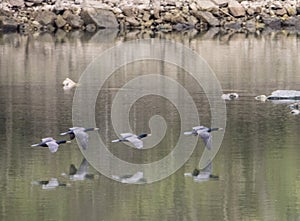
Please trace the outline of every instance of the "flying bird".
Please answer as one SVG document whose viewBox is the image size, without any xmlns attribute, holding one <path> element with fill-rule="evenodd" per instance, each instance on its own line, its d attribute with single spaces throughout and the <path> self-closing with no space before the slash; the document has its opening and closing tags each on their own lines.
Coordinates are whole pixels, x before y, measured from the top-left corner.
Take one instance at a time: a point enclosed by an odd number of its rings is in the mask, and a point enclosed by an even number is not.
<svg viewBox="0 0 300 221">
<path fill-rule="evenodd" d="M 39 146 L 44 147 L 48 147 L 51 153 L 53 153 L 57 151 L 60 144 L 67 143 L 72 143 L 69 141 L 65 140 L 61 140 L 57 141 L 51 137 L 47 137 L 49 138 L 45 138 L 41 139 L 41 142 L 36 144 L 30 145 L 33 147 Z"/>
<path fill-rule="evenodd" d="M 143 141 L 140 139 L 147 137 L 147 136 L 151 136 L 151 134 L 147 134 L 145 133 L 138 135 L 137 135 L 130 133 L 123 133 L 121 134 L 120 134 L 122 138 L 123 139 L 118 139 L 111 141 L 114 142 L 129 142 L 131 143 L 136 147 L 134 148 L 141 149 L 143 148 Z"/>
<path fill-rule="evenodd" d="M 192 131 L 184 132 L 184 135 L 195 135 L 195 136 L 199 135 L 202 139 L 204 143 L 206 146 L 206 148 L 210 150 L 212 145 L 212 137 L 211 132 L 214 131 L 223 130 L 223 128 L 208 128 L 204 126 L 197 126 L 192 128 Z"/>
<path fill-rule="evenodd" d="M 238 98 L 240 96 L 236 93 L 227 93 L 229 94 L 224 94 L 220 97 L 222 97 L 222 99 L 227 100 L 233 100 Z"/>
<path fill-rule="evenodd" d="M 91 131 L 95 131 L 100 129 L 98 128 L 92 128 L 76 127 L 72 127 L 74 128 L 69 128 L 69 130 L 60 134 L 62 136 L 69 134 L 70 138 L 70 140 L 74 139 L 76 136 L 78 141 L 84 150 L 86 150 L 88 147 L 88 137 L 89 137 L 87 133 L 85 132 Z"/>
</svg>

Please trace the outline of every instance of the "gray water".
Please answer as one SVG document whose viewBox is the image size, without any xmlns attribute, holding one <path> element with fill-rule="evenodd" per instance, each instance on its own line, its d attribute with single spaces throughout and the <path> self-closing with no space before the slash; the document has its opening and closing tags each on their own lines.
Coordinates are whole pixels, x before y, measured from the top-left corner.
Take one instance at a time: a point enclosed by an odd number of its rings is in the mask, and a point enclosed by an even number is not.
<svg viewBox="0 0 300 221">
<path fill-rule="evenodd" d="M 100 174 L 91 165 L 88 172 L 95 175 L 93 179 L 73 182 L 60 174 L 68 172 L 70 164 L 74 164 L 78 167 L 83 157 L 76 143 L 62 145 L 56 153 L 52 154 L 45 148 L 34 148 L 29 146 L 44 137 L 57 135 L 72 126 L 72 105 L 75 89 L 63 91 L 61 83 L 67 77 L 77 81 L 90 63 L 105 50 L 129 40 L 144 37 L 133 33 L 122 35 L 104 31 L 93 36 L 79 32 L 22 36 L 17 34 L 0 35 L 0 195 L 0 220 L 218 220 L 300 220 L 300 188 L 299 116 L 292 116 L 286 104 L 262 103 L 253 99 L 260 94 L 268 94 L 277 89 L 300 89 L 300 61 L 298 55 L 300 48 L 300 41 L 297 34 L 285 32 L 268 33 L 259 36 L 242 34 L 218 35 L 212 37 L 210 33 L 196 35 L 192 33 L 176 34 L 161 34 L 156 37 L 181 43 L 201 55 L 212 69 L 219 81 L 224 92 L 236 92 L 241 96 L 238 100 L 226 101 L 227 117 L 224 138 L 220 149 L 213 161 L 213 173 L 220 179 L 203 182 L 194 182 L 192 178 L 184 176 L 184 173 L 191 172 L 197 165 L 205 145 L 201 141 L 186 164 L 172 175 L 160 181 L 143 185 L 126 185 L 112 180 Z M 174 105 L 163 98 L 154 96 L 137 101 L 129 115 L 133 130 L 149 132 L 148 121 L 152 115 L 158 114 L 165 118 L 168 128 L 165 139 L 152 150 L 146 150 L 146 155 L 119 144 L 114 148 L 109 141 L 116 138 L 110 119 L 111 105 L 115 94 L 126 82 L 150 70 L 171 77 L 184 86 L 192 95 L 200 114 L 201 124 L 210 125 L 209 105 L 203 91 L 183 69 L 156 61 L 131 64 L 119 69 L 107 82 L 97 99 L 96 112 L 96 124 L 100 128 L 99 133 L 113 154 L 125 160 L 136 162 L 150 162 L 168 154 L 180 135 L 180 117 Z M 45 191 L 40 185 L 32 185 L 32 181 L 47 180 L 55 178 L 68 185 Z"/>
</svg>

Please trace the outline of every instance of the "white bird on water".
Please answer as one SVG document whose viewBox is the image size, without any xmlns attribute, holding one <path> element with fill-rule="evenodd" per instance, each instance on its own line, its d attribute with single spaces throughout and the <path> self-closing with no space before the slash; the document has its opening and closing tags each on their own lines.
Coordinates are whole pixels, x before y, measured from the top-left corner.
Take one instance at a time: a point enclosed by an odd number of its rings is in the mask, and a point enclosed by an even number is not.
<svg viewBox="0 0 300 221">
<path fill-rule="evenodd" d="M 233 100 L 239 98 L 239 95 L 236 93 L 227 93 L 229 94 L 224 94 L 222 95 L 222 99 L 227 100 Z"/>
<path fill-rule="evenodd" d="M 66 78 L 63 82 L 63 89 L 65 90 L 69 90 L 79 85 L 80 84 L 78 84 L 69 78 Z"/>
</svg>

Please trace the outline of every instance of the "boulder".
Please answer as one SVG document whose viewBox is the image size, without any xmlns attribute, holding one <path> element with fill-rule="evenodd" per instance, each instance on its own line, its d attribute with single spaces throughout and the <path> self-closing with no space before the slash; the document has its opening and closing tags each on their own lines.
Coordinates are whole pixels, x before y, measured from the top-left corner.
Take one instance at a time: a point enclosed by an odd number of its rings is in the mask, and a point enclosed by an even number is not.
<svg viewBox="0 0 300 221">
<path fill-rule="evenodd" d="M 213 1 L 201 0 L 197 0 L 197 4 L 199 9 L 201 10 L 208 11 L 212 11 L 217 9 L 219 7 L 212 2 Z"/>
<path fill-rule="evenodd" d="M 76 15 L 72 14 L 68 16 L 67 21 L 70 25 L 73 28 L 78 29 L 76 28 L 81 28 L 84 24 L 84 22 L 79 15 Z"/>
<path fill-rule="evenodd" d="M 135 13 L 135 11 L 133 7 L 125 6 L 126 7 L 122 7 L 121 9 L 124 15 L 129 17 L 133 17 Z"/>
<path fill-rule="evenodd" d="M 40 23 L 40 24 L 45 26 L 50 24 L 54 23 L 54 21 L 56 18 L 56 14 L 50 11 L 40 11 L 35 18 L 36 21 Z"/>
<path fill-rule="evenodd" d="M 126 20 L 129 24 L 131 26 L 137 27 L 141 25 L 139 21 L 133 17 L 126 17 Z"/>
<path fill-rule="evenodd" d="M 220 23 L 218 19 L 211 13 L 207 11 L 199 11 L 194 13 L 194 16 L 200 20 L 202 20 L 209 24 L 209 26 L 215 27 L 220 25 Z"/>
<path fill-rule="evenodd" d="M 67 22 L 66 21 L 61 15 L 58 15 L 55 21 L 56 26 L 59 28 L 61 28 L 65 25 L 66 25 Z"/>
<path fill-rule="evenodd" d="M 294 16 L 298 14 L 297 13 L 296 7 L 293 7 L 289 5 L 287 6 L 285 6 L 285 10 L 286 10 L 288 15 L 290 16 Z"/>
<path fill-rule="evenodd" d="M 198 9 L 197 5 L 195 4 L 197 3 L 192 2 L 189 6 L 192 11 L 197 11 Z"/>
<path fill-rule="evenodd" d="M 280 8 L 282 9 L 277 9 L 275 12 L 276 15 L 278 16 L 282 16 L 286 14 L 287 12 L 285 8 Z"/>
<path fill-rule="evenodd" d="M 240 3 L 235 0 L 231 0 L 228 5 L 228 9 L 231 15 L 235 17 L 241 17 L 245 16 L 245 12 L 246 13 L 244 8 Z"/>
<path fill-rule="evenodd" d="M 16 7 L 24 7 L 25 3 L 24 5 L 24 0 L 8 0 L 8 2 L 11 6 Z"/>
<path fill-rule="evenodd" d="M 86 7 L 84 8 L 83 8 L 81 16 L 85 24 L 95 23 L 99 28 L 117 28 L 120 26 L 119 25 L 115 16 L 112 11 L 95 8 L 90 7 Z"/>
<path fill-rule="evenodd" d="M 192 15 L 188 17 L 187 20 L 187 24 L 192 25 L 190 26 L 195 26 L 199 21 L 198 20 L 195 16 Z"/>
</svg>

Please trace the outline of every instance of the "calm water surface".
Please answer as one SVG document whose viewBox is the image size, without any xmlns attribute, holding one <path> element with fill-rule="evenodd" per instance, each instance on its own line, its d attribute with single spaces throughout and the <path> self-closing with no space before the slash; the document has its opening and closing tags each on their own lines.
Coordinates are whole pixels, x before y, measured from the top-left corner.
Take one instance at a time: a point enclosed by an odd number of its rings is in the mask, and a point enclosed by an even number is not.
<svg viewBox="0 0 300 221">
<path fill-rule="evenodd" d="M 239 34 L 210 36 L 212 32 L 200 35 L 186 34 L 167 34 L 156 36 L 182 43 L 201 55 L 212 68 L 225 92 L 236 92 L 240 94 L 239 100 L 226 102 L 227 110 L 227 122 L 224 139 L 220 150 L 214 160 L 213 174 L 219 175 L 219 179 L 198 183 L 183 174 L 194 169 L 198 162 L 204 147 L 201 141 L 188 162 L 174 174 L 161 181 L 145 185 L 125 185 L 109 179 L 90 167 L 88 171 L 96 176 L 93 180 L 71 181 L 60 174 L 68 172 L 70 164 L 79 165 L 83 157 L 75 142 L 62 146 L 57 153 L 52 154 L 46 149 L 29 147 L 45 136 L 55 136 L 72 126 L 72 101 L 75 90 L 63 91 L 61 83 L 67 76 L 77 81 L 89 63 L 106 49 L 138 37 L 135 33 L 119 36 L 113 31 L 90 35 L 79 33 L 49 35 L 21 36 L 16 34 L 0 35 L 0 220 L 217 220 L 300 220 L 300 155 L 299 144 L 300 118 L 290 114 L 286 104 L 261 103 L 253 99 L 258 94 L 268 94 L 277 89 L 293 89 L 300 90 L 300 61 L 298 55 L 300 48 L 299 36 L 285 32 L 269 33 L 259 36 Z M 210 125 L 209 105 L 203 90 L 193 82 L 193 78 L 181 69 L 162 62 L 138 62 L 119 69 L 108 80 L 97 100 L 96 113 L 96 121 L 101 137 L 110 145 L 110 141 L 116 137 L 110 121 L 110 109 L 115 94 L 125 83 L 136 77 L 152 71 L 171 77 L 180 83 L 192 94 L 200 114 L 201 124 Z M 156 160 L 170 152 L 180 133 L 180 118 L 175 106 L 163 98 L 149 96 L 146 101 L 138 100 L 130 114 L 133 130 L 149 132 L 148 121 L 152 115 L 158 114 L 164 117 L 168 125 L 167 133 L 158 148 L 154 148 L 152 153 L 145 156 L 129 148 L 110 148 L 112 153 L 127 160 L 135 162 Z M 56 178 L 67 186 L 43 191 L 42 186 L 32 185 L 32 181 L 49 179 Z"/>
</svg>

